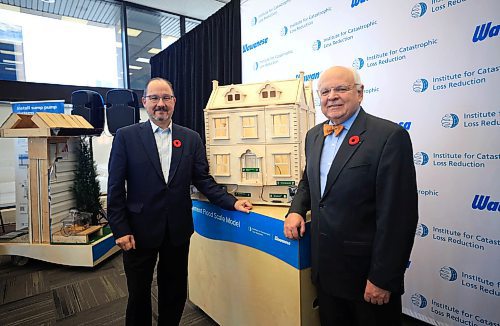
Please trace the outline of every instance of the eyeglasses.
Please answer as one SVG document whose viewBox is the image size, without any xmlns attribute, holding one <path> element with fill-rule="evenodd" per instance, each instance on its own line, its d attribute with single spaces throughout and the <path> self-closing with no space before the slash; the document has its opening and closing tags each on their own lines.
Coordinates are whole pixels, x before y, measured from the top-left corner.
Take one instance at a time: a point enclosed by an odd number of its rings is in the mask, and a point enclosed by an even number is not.
<svg viewBox="0 0 500 326">
<path fill-rule="evenodd" d="M 334 93 L 341 94 L 346 93 L 352 90 L 355 86 L 360 85 L 358 84 L 355 84 L 351 85 L 342 85 L 334 87 L 327 88 L 323 88 L 319 90 L 318 89 L 318 94 L 322 97 L 326 97 L 333 91 Z"/>
<path fill-rule="evenodd" d="M 175 96 L 171 95 L 164 95 L 160 97 L 161 96 L 155 95 L 148 95 L 143 97 L 148 98 L 153 103 L 158 103 L 161 98 L 163 101 L 164 102 L 169 102 L 175 99 Z"/>
</svg>

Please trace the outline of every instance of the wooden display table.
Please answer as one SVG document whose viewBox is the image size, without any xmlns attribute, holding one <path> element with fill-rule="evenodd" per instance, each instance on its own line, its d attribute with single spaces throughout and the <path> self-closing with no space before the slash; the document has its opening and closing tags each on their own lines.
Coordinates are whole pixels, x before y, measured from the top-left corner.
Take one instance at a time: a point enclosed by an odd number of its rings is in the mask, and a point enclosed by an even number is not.
<svg viewBox="0 0 500 326">
<path fill-rule="evenodd" d="M 220 325 L 308 325 L 319 325 L 319 311 L 315 308 L 316 292 L 310 278 L 309 231 L 301 241 L 291 241 L 283 236 L 283 221 L 288 208 L 273 206 L 255 206 L 251 214 L 226 211 L 205 202 L 193 201 L 193 215 L 196 231 L 191 240 L 189 264 L 189 299 L 206 313 Z"/>
</svg>

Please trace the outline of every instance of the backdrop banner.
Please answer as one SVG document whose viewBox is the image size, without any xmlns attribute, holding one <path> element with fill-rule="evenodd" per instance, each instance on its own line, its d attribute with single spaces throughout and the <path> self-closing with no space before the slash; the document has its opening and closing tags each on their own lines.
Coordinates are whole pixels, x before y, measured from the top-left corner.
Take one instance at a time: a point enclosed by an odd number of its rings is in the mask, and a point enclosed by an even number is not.
<svg viewBox="0 0 500 326">
<path fill-rule="evenodd" d="M 500 156 L 498 143 L 500 132 L 500 0 L 405 0 L 401 1 L 379 0 L 247 0 L 241 4 L 243 83 L 294 78 L 303 70 L 306 80 L 312 80 L 315 87 L 320 73 L 331 65 L 351 66 L 358 69 L 365 87 L 363 106 L 367 112 L 394 121 L 409 131 L 412 138 L 418 183 L 420 217 L 413 250 L 406 275 L 403 309 L 406 314 L 435 325 L 500 326 L 500 184 L 499 180 Z M 317 122 L 325 121 L 316 95 Z"/>
</svg>

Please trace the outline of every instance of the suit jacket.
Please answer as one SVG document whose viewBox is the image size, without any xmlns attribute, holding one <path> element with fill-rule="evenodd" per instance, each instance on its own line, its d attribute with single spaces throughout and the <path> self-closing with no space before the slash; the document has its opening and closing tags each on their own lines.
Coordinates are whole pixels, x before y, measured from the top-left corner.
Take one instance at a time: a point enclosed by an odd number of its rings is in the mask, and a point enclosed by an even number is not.
<svg viewBox="0 0 500 326">
<path fill-rule="evenodd" d="M 328 174 L 326 187 L 322 197 L 320 193 L 320 158 L 324 141 L 323 124 L 317 125 L 307 133 L 305 146 L 306 156 L 306 167 L 289 212 L 296 212 L 303 216 L 311 209 L 311 236 L 312 274 L 313 282 L 320 285 L 322 289 L 331 295 L 348 299 L 362 299 L 367 279 L 377 286 L 395 293 L 403 293 L 403 278 L 412 247 L 418 218 L 417 188 L 411 141 L 406 130 L 394 123 L 368 114 L 361 108 L 359 113 L 339 149 Z M 354 136 L 359 136 L 359 142 L 355 144 Z"/>
<path fill-rule="evenodd" d="M 168 180 L 164 180 L 154 135 L 149 121 L 118 129 L 114 138 L 108 168 L 108 174 L 107 217 L 115 238 L 130 234 L 134 235 L 136 246 L 144 248 L 159 247 L 167 231 L 171 241 L 175 246 L 187 242 L 193 232 L 192 205 L 190 194 L 190 183 L 194 184 L 211 202 L 227 210 L 234 210 L 235 198 L 227 193 L 210 175 L 205 150 L 200 137 L 196 132 L 176 124 L 172 124 L 172 140 L 180 140 L 180 147 L 173 146 Z"/>
</svg>

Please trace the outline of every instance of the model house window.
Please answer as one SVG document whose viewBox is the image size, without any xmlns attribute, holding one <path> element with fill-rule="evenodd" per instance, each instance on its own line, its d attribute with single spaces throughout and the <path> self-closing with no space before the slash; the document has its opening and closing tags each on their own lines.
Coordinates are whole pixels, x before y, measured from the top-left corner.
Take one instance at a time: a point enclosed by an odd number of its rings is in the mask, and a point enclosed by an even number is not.
<svg viewBox="0 0 500 326">
<path fill-rule="evenodd" d="M 244 155 L 243 153 L 242 160 L 242 182 L 259 183 L 260 167 L 260 159 L 253 153 L 248 149 Z"/>
<path fill-rule="evenodd" d="M 290 155 L 291 154 L 274 154 L 274 175 L 277 176 L 291 176 Z"/>
<path fill-rule="evenodd" d="M 257 121 L 257 117 L 256 115 L 254 116 L 243 116 L 242 119 L 242 138 L 258 138 Z"/>
<path fill-rule="evenodd" d="M 264 99 L 274 98 L 279 97 L 279 93 L 281 93 L 278 91 L 272 86 L 268 84 L 261 90 L 261 97 Z"/>
<path fill-rule="evenodd" d="M 243 96 L 238 91 L 233 88 L 231 88 L 229 92 L 226 95 L 226 99 L 228 102 L 241 101 Z"/>
<path fill-rule="evenodd" d="M 215 171 L 214 175 L 219 176 L 230 176 L 230 167 L 229 169 L 230 155 L 228 154 L 215 154 Z"/>
<path fill-rule="evenodd" d="M 219 117 L 213 119 L 214 123 L 214 127 L 215 133 L 214 139 L 229 139 L 228 122 L 228 117 Z"/>
<path fill-rule="evenodd" d="M 278 114 L 272 115 L 273 127 L 273 136 L 276 137 L 289 137 L 290 135 L 290 120 L 288 112 L 287 114 Z"/>
</svg>

